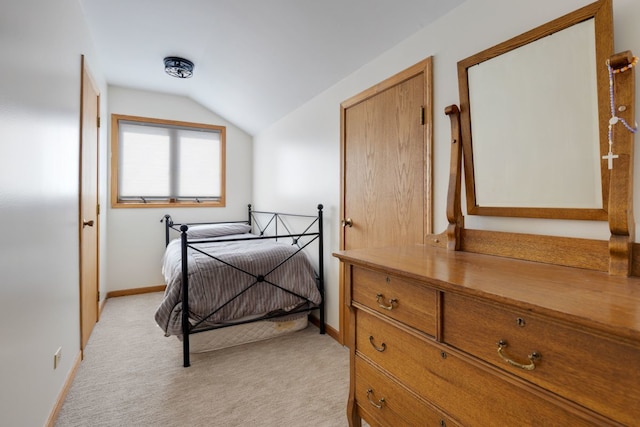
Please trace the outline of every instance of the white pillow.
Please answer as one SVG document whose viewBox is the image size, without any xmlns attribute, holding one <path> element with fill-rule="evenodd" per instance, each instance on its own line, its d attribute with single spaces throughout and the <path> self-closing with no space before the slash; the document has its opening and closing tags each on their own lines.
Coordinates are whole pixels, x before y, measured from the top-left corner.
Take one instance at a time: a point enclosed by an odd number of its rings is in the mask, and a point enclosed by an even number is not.
<svg viewBox="0 0 640 427">
<path fill-rule="evenodd" d="M 188 238 L 193 239 L 201 239 L 221 236 L 247 233 L 251 231 L 251 226 L 243 223 L 220 223 L 218 224 L 210 224 L 196 225 L 188 228 L 187 233 Z"/>
</svg>

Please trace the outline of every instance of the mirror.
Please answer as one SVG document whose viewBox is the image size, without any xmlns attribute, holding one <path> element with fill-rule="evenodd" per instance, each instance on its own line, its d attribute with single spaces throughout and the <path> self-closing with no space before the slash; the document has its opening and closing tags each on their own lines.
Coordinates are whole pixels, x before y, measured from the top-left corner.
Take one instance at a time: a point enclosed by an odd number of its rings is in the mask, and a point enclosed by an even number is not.
<svg viewBox="0 0 640 427">
<path fill-rule="evenodd" d="M 609 86 L 606 62 L 613 53 L 612 9 L 611 0 L 601 0 L 459 62 L 458 71 L 461 102 L 460 115 L 462 134 L 467 210 L 468 214 L 544 218 L 607 220 L 609 177 L 607 161 L 601 158 L 608 152 Z"/>
</svg>

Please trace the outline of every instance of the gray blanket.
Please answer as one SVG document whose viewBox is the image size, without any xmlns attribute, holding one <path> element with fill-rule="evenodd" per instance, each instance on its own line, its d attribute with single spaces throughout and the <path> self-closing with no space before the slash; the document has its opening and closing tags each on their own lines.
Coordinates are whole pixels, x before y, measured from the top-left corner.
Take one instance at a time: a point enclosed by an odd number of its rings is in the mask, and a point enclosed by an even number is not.
<svg viewBox="0 0 640 427">
<path fill-rule="evenodd" d="M 207 319 L 202 325 L 214 325 L 249 316 L 257 316 L 278 310 L 288 310 L 300 306 L 303 300 L 268 283 L 270 282 L 303 296 L 318 305 L 321 301 L 321 296 L 317 288 L 313 266 L 304 252 L 300 252 L 278 267 L 285 260 L 293 255 L 298 248 L 289 244 L 263 239 L 251 239 L 247 241 L 223 242 L 213 242 L 196 244 L 197 248 L 207 253 L 211 253 L 224 262 L 218 261 L 190 248 L 188 249 L 189 297 L 189 317 L 192 325 L 205 318 L 215 309 L 224 305 L 221 309 Z M 180 239 L 175 239 L 167 246 L 163 259 L 163 272 L 167 286 L 163 300 L 155 313 L 155 320 L 167 335 L 182 335 L 181 319 L 182 307 L 182 280 Z M 254 285 L 256 278 L 224 263 L 230 264 L 257 276 L 264 276 L 265 280 Z M 243 293 L 240 297 L 233 299 L 238 293 Z M 237 236 L 225 236 L 231 238 Z"/>
</svg>

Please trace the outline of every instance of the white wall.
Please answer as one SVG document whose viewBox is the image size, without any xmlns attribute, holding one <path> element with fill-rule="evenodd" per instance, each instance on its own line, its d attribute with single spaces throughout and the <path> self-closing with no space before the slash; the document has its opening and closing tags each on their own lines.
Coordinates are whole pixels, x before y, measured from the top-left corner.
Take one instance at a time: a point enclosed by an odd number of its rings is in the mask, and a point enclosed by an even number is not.
<svg viewBox="0 0 640 427">
<path fill-rule="evenodd" d="M 2 276 L 0 287 L 0 424 L 10 426 L 41 426 L 46 422 L 79 351 L 79 254 L 78 193 L 81 53 L 85 56 L 102 93 L 106 89 L 79 3 L 75 0 L 24 0 L 19 2 L 5 2 L 0 13 L 0 48 L 5 62 L 0 69 L 0 125 L 1 133 L 0 176 L 0 216 L 3 222 L 3 235 L 0 245 L 0 269 Z M 58 347 L 62 347 L 61 366 L 53 370 L 53 356 Z"/>
<path fill-rule="evenodd" d="M 324 203 L 326 210 L 326 230 L 327 322 L 338 329 L 338 261 L 330 255 L 339 248 L 339 209 L 340 205 L 339 170 L 340 164 L 339 103 L 429 56 L 434 55 L 434 183 L 434 221 L 436 233 L 444 231 L 446 224 L 446 193 L 448 184 L 450 125 L 444 111 L 446 106 L 459 103 L 456 63 L 460 60 L 590 3 L 590 0 L 468 0 L 446 16 L 412 36 L 254 137 L 254 201 L 264 209 L 297 210 L 312 210 L 317 202 Z M 558 221 L 477 217 L 466 216 L 467 227 L 609 239 L 607 223 L 577 221 Z M 615 51 L 631 50 L 640 55 L 640 4 L 635 0 L 614 0 Z M 580 71 L 567 69 L 563 64 L 548 64 L 560 73 Z M 636 213 L 640 197 L 636 189 Z"/>
<path fill-rule="evenodd" d="M 233 220 L 243 219 L 247 217 L 247 204 L 252 203 L 252 137 L 232 124 L 187 97 L 109 86 L 109 116 L 104 121 L 110 129 L 111 114 L 122 114 L 164 119 L 194 122 L 226 126 L 226 208 L 122 208 L 112 209 L 109 202 L 106 209 L 108 225 L 107 236 L 108 243 L 106 292 L 112 291 L 160 285 L 165 283 L 161 273 L 161 260 L 165 243 L 164 224 L 159 223 L 165 214 L 170 214 L 175 222 Z"/>
</svg>

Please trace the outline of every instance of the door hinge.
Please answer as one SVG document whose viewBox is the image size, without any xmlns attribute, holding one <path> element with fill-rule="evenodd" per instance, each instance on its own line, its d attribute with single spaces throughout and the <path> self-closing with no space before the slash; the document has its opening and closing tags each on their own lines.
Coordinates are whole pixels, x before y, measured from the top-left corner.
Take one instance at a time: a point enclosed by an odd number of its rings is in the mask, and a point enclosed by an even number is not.
<svg viewBox="0 0 640 427">
<path fill-rule="evenodd" d="M 98 115 L 97 120 L 97 128 L 100 128 L 101 126 L 101 119 Z"/>
<path fill-rule="evenodd" d="M 423 125 L 425 124 L 425 110 L 424 106 L 421 106 L 420 109 L 420 124 Z"/>
<path fill-rule="evenodd" d="M 100 204 L 97 204 L 96 207 L 96 215 L 100 215 Z"/>
<path fill-rule="evenodd" d="M 97 301 L 100 302 L 100 291 L 98 291 L 97 294 Z"/>
</svg>

